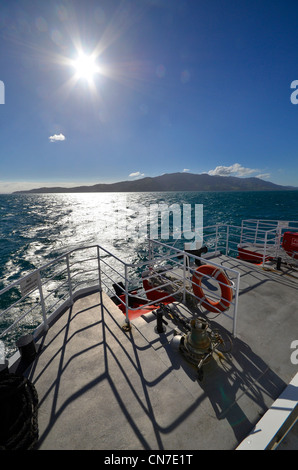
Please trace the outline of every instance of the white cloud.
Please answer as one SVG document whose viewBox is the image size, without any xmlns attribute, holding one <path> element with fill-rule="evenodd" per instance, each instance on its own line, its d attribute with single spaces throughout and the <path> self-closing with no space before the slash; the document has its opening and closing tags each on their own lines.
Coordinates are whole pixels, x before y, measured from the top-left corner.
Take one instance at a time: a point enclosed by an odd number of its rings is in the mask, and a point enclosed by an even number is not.
<svg viewBox="0 0 298 470">
<path fill-rule="evenodd" d="M 145 176 L 145 174 L 138 171 L 136 172 L 134 172 L 130 174 L 129 173 L 129 177 L 135 178 L 137 177 L 141 177 Z"/>
<path fill-rule="evenodd" d="M 183 172 L 189 172 L 191 170 L 189 169 L 183 169 Z"/>
<path fill-rule="evenodd" d="M 217 166 L 214 170 L 210 170 L 208 173 L 209 175 L 226 176 L 230 176 L 232 175 L 241 177 L 242 176 L 246 176 L 259 171 L 260 170 L 255 169 L 247 168 L 244 167 L 238 163 L 234 163 L 233 165 L 229 166 Z"/>
<path fill-rule="evenodd" d="M 266 179 L 270 177 L 270 173 L 264 173 L 262 174 L 256 175 L 256 177 L 262 179 Z"/>
<path fill-rule="evenodd" d="M 64 141 L 66 139 L 64 135 L 61 133 L 59 134 L 54 134 L 54 135 L 49 137 L 50 142 Z"/>
</svg>

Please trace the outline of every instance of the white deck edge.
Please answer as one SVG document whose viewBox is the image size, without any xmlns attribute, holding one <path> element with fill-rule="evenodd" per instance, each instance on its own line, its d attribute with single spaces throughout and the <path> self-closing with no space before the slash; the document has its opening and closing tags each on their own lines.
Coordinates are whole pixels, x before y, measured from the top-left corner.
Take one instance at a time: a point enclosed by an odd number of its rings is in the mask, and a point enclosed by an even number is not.
<svg viewBox="0 0 298 470">
<path fill-rule="evenodd" d="M 298 417 L 298 372 L 281 394 L 274 402 L 250 433 L 240 444 L 235 450 L 272 450 L 277 447 L 277 446 L 295 423 Z"/>
</svg>

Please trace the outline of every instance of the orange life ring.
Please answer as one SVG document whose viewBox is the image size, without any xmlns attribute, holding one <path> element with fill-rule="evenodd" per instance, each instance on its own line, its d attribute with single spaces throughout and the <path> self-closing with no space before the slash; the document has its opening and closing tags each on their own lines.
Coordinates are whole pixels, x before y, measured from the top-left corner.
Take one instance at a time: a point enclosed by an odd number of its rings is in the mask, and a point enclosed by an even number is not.
<svg viewBox="0 0 298 470">
<path fill-rule="evenodd" d="M 197 268 L 193 275 L 192 280 L 193 291 L 196 296 L 201 299 L 201 305 L 208 310 L 212 312 L 222 312 L 229 308 L 233 297 L 233 293 L 230 280 L 226 276 L 222 270 L 214 266 L 210 265 L 202 265 Z M 205 295 L 201 286 L 201 281 L 204 274 L 211 277 L 218 281 L 220 286 L 221 292 L 221 299 L 217 302 L 207 298 Z"/>
</svg>

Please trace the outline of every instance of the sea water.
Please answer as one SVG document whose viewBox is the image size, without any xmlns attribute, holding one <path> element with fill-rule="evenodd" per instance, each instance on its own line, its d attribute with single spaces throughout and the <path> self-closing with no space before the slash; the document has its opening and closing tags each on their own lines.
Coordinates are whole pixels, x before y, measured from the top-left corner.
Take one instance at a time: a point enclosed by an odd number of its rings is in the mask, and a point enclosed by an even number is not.
<svg viewBox="0 0 298 470">
<path fill-rule="evenodd" d="M 51 260 L 75 247 L 91 244 L 100 244 L 125 262 L 135 263 L 145 260 L 147 255 L 148 241 L 145 236 L 139 237 L 134 228 L 134 233 L 129 233 L 129 223 L 136 215 L 128 209 L 137 207 L 148 208 L 155 204 L 170 207 L 174 205 L 194 207 L 199 204 L 202 208 L 202 220 L 198 221 L 205 226 L 219 224 L 240 225 L 243 219 L 298 220 L 298 191 L 271 191 L 269 192 L 166 192 L 126 193 L 72 193 L 50 194 L 0 194 L 0 290 L 14 281 L 40 267 Z M 146 210 L 140 225 L 147 224 Z M 4 307 L 0 300 L 0 313 Z"/>
<path fill-rule="evenodd" d="M 144 251 L 144 239 L 140 237 L 128 237 L 126 231 L 121 237 L 121 208 L 141 205 L 149 208 L 154 204 L 164 204 L 169 207 L 174 204 L 194 206 L 200 204 L 203 210 L 203 225 L 225 224 L 240 225 L 243 219 L 253 218 L 257 219 L 298 220 L 298 191 L 271 191 L 269 192 L 196 192 L 104 193 L 40 194 L 0 194 L 0 289 L 66 251 L 79 245 L 97 243 L 106 247 L 116 255 L 132 262 L 137 261 Z M 116 234 L 113 221 L 117 214 L 118 225 Z M 123 213 L 123 217 L 128 215 Z"/>
</svg>

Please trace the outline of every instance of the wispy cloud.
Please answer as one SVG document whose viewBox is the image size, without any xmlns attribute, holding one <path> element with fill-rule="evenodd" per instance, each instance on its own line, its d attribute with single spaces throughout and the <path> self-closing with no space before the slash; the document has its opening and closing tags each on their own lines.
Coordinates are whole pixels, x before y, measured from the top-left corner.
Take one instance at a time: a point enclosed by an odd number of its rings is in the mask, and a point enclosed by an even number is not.
<svg viewBox="0 0 298 470">
<path fill-rule="evenodd" d="M 189 172 L 191 170 L 189 169 L 185 169 L 187 168 L 183 169 L 183 172 Z"/>
<path fill-rule="evenodd" d="M 232 175 L 241 177 L 249 175 L 261 171 L 257 169 L 253 169 L 244 167 L 238 163 L 234 163 L 233 165 L 229 166 L 217 166 L 214 170 L 210 170 L 208 173 L 209 175 L 226 176 L 230 176 Z"/>
<path fill-rule="evenodd" d="M 59 134 L 54 134 L 54 135 L 49 137 L 50 142 L 56 142 L 63 141 L 67 138 L 61 133 Z"/>
<path fill-rule="evenodd" d="M 257 175 L 256 176 L 257 178 L 264 179 L 270 178 L 270 173 L 265 173 Z"/>
<path fill-rule="evenodd" d="M 141 171 L 138 171 L 136 172 L 131 173 L 130 172 L 129 177 L 134 178 L 141 177 L 145 176 L 145 174 L 140 172 Z"/>
</svg>

